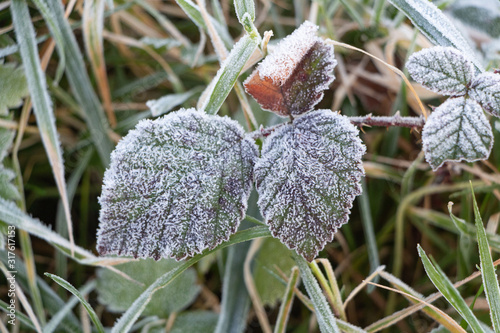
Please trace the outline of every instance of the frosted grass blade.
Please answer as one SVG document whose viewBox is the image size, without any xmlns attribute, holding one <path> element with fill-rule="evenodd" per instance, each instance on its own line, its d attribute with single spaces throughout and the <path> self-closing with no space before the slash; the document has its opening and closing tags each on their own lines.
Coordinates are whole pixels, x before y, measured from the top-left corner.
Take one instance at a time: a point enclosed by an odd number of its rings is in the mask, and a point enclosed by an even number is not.
<svg viewBox="0 0 500 333">
<path fill-rule="evenodd" d="M 65 280 L 55 275 L 49 273 L 45 273 L 45 275 L 53 280 L 58 284 L 70 292 L 80 300 L 80 302 L 84 307 L 88 313 L 96 328 L 99 333 L 104 333 L 105 331 L 103 326 L 94 310 L 81 293 L 68 282 Z"/>
<path fill-rule="evenodd" d="M 150 100 L 145 103 L 151 110 L 152 116 L 156 117 L 160 116 L 169 112 L 177 106 L 182 104 L 201 91 L 200 87 L 196 87 L 184 93 L 172 94 L 167 95 L 155 100 Z"/>
<path fill-rule="evenodd" d="M 243 16 L 247 13 L 250 17 L 251 21 L 254 22 L 255 20 L 255 5 L 253 0 L 234 0 L 234 5 L 237 16 L 240 23 L 244 24 L 243 20 Z"/>
<path fill-rule="evenodd" d="M 440 46 L 451 46 L 456 48 L 465 54 L 470 55 L 470 59 L 480 71 L 484 71 L 482 65 L 475 55 L 474 51 L 467 41 L 453 24 L 433 3 L 427 0 L 389 0 L 391 3 L 407 16 L 418 29 L 434 44 Z"/>
<path fill-rule="evenodd" d="M 278 317 L 276 321 L 276 325 L 273 333 L 284 333 L 286 330 L 286 328 L 290 314 L 291 308 L 293 303 L 294 293 L 294 289 L 297 283 L 299 275 L 299 271 L 297 267 L 293 267 L 282 301 L 279 311 Z"/>
<path fill-rule="evenodd" d="M 63 45 L 56 44 L 65 54 L 67 62 L 66 70 L 66 74 L 75 97 L 85 116 L 85 120 L 94 143 L 104 166 L 108 165 L 110 161 L 110 155 L 114 146 L 108 135 L 109 125 L 100 102 L 92 86 L 82 58 L 82 53 L 79 48 L 76 39 L 66 18 L 65 18 L 61 2 L 57 0 L 40 0 L 47 2 L 51 14 L 57 25 L 62 35 Z"/>
<path fill-rule="evenodd" d="M 309 296 L 314 306 L 315 312 L 321 332 L 326 333 L 332 332 L 339 333 L 341 332 L 337 326 L 336 319 L 332 312 L 330 307 L 318 283 L 314 277 L 309 266 L 308 262 L 294 251 L 293 254 L 295 260 L 300 270 L 300 274 Z"/>
<path fill-rule="evenodd" d="M 216 76 L 212 82 L 212 86 L 201 108 L 204 111 L 209 114 L 216 114 L 232 89 L 244 66 L 259 44 L 257 38 L 253 38 L 248 35 L 244 35 L 235 45 L 227 58 L 223 63 Z"/>
<path fill-rule="evenodd" d="M 494 330 L 496 333 L 500 332 L 500 290 L 498 280 L 490 251 L 487 237 L 477 204 L 472 186 L 471 187 L 473 200 L 475 220 L 481 267 L 481 274 L 486 297 L 490 308 L 490 315 Z"/>
<path fill-rule="evenodd" d="M 241 231 L 231 236 L 231 238 L 226 242 L 221 244 L 212 250 L 199 254 L 184 262 L 173 270 L 169 271 L 159 278 L 144 291 L 139 298 L 137 298 L 127 311 L 120 318 L 116 323 L 111 332 L 116 333 L 125 332 L 130 330 L 132 326 L 139 317 L 148 303 L 154 293 L 167 285 L 177 277 L 184 271 L 206 256 L 212 253 L 228 246 L 260 237 L 270 237 L 270 232 L 266 226 L 258 226 Z"/>
<path fill-rule="evenodd" d="M 60 193 L 64 208 L 71 248 L 75 247 L 74 246 L 73 234 L 71 216 L 65 183 L 63 159 L 56 127 L 54 114 L 50 97 L 48 93 L 46 79 L 42 69 L 38 53 L 35 37 L 35 32 L 30 18 L 27 4 L 22 0 L 17 0 L 12 2 L 11 9 L 16 36 L 20 49 L 21 56 L 23 60 L 28 86 L 31 96 L 36 117 L 42 140 L 52 168 L 59 193 Z"/>
<path fill-rule="evenodd" d="M 428 276 L 432 282 L 448 301 L 457 311 L 466 322 L 467 322 L 474 333 L 480 333 L 484 332 L 480 322 L 469 307 L 458 291 L 440 268 L 432 263 L 422 248 L 418 244 L 418 252 Z"/>
<path fill-rule="evenodd" d="M 202 29 L 206 32 L 208 32 L 208 30 L 205 22 L 200 11 L 199 7 L 190 0 L 176 0 L 177 4 L 181 7 L 188 16 L 198 27 Z M 210 19 L 220 37 L 222 38 L 226 47 L 229 48 L 233 45 L 233 40 L 226 28 L 223 26 L 216 20 L 211 16 Z"/>
<path fill-rule="evenodd" d="M 52 316 L 51 320 L 44 326 L 43 333 L 51 333 L 55 331 L 58 327 L 61 322 L 66 316 L 67 314 L 71 312 L 74 307 L 78 304 L 79 299 L 75 294 L 72 298 L 67 301 L 64 305 L 56 314 Z M 79 291 L 81 295 L 85 296 L 95 289 L 96 282 L 93 280 L 83 286 Z"/>
<path fill-rule="evenodd" d="M 221 310 L 214 333 L 224 333 L 228 332 L 235 333 L 241 333 L 245 331 L 248 313 L 250 306 L 250 298 L 244 280 L 243 267 L 248 250 L 250 246 L 250 242 L 238 244 L 228 249 L 228 254 L 225 266 L 223 290 L 222 293 Z"/>
<path fill-rule="evenodd" d="M 24 230 L 35 236 L 45 240 L 58 248 L 68 255 L 70 253 L 71 245 L 67 240 L 43 224 L 37 219 L 31 217 L 27 214 L 19 209 L 14 203 L 1 198 L 0 199 L 0 221 L 4 222 L 10 225 L 12 225 L 21 230 Z M 77 246 L 74 246 L 75 260 L 96 258 L 95 256 L 86 250 Z"/>
</svg>

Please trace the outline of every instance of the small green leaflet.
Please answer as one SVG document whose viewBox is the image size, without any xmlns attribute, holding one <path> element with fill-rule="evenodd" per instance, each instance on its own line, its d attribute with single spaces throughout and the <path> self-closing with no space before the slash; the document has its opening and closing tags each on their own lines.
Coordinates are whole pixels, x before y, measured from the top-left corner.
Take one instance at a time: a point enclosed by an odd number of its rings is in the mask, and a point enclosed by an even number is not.
<svg viewBox="0 0 500 333">
<path fill-rule="evenodd" d="M 452 47 L 432 47 L 410 55 L 406 66 L 413 79 L 417 82 L 423 85 L 431 91 L 445 95 L 463 95 L 467 92 L 468 86 L 475 74 L 475 69 L 473 63 L 469 60 L 459 51 Z"/>
<path fill-rule="evenodd" d="M 489 113 L 496 117 L 500 117 L 500 74 L 487 72 L 479 75 L 472 81 L 471 86 L 470 97 L 474 99 Z"/>
<path fill-rule="evenodd" d="M 365 152 L 365 148 L 358 136 L 358 131 L 347 118 L 328 110 L 318 110 L 307 113 L 288 124 L 279 128 L 268 137 L 262 149 L 262 156 L 255 165 L 255 177 L 256 187 L 260 197 L 258 203 L 262 213 L 274 237 L 278 238 L 291 249 L 295 250 L 308 261 L 312 261 L 327 242 L 331 242 L 336 231 L 340 226 L 348 221 L 348 217 L 354 198 L 361 193 L 360 181 L 364 174 L 361 158 Z"/>
<path fill-rule="evenodd" d="M 434 110 L 427 120 L 422 132 L 423 148 L 427 161 L 435 171 L 446 161 L 459 161 L 464 160 L 471 162 L 488 158 L 493 144 L 493 134 L 489 123 L 479 104 L 470 98 L 459 97 L 449 99 L 440 106 Z"/>
<path fill-rule="evenodd" d="M 244 131 L 237 122 L 226 117 L 211 116 L 193 109 L 178 111 L 157 119 L 142 121 L 120 141 L 111 157 L 111 166 L 105 173 L 102 194 L 100 198 L 101 208 L 97 247 L 100 255 L 113 254 L 155 258 L 171 257 L 179 260 L 207 249 L 212 249 L 235 233 L 245 213 L 253 176 L 253 165 L 257 155 L 257 149 L 253 141 L 244 137 Z"/>
</svg>

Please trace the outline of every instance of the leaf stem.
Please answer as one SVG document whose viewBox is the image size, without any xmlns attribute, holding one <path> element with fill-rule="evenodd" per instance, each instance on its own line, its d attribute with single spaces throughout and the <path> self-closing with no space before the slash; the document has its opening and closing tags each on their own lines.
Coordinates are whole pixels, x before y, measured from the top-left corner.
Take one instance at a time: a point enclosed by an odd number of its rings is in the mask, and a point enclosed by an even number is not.
<svg viewBox="0 0 500 333">
<path fill-rule="evenodd" d="M 365 126 L 370 127 L 374 126 L 381 127 L 389 127 L 393 126 L 400 127 L 405 127 L 415 129 L 421 129 L 425 124 L 425 119 L 423 116 L 415 117 L 403 117 L 397 112 L 392 116 L 374 116 L 371 114 L 365 116 L 353 117 L 348 117 L 352 124 L 361 127 Z M 255 140 L 260 138 L 269 136 L 273 132 L 286 124 L 285 122 L 274 126 L 265 128 L 263 127 L 255 131 L 249 133 L 248 136 Z"/>
</svg>

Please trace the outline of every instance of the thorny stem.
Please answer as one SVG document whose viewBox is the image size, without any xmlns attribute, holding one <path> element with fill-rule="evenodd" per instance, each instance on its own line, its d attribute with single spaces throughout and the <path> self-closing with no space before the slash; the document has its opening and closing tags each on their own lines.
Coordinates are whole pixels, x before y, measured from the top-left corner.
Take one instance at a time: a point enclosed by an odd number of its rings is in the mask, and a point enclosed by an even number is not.
<svg viewBox="0 0 500 333">
<path fill-rule="evenodd" d="M 362 128 L 365 126 L 369 127 L 373 126 L 384 127 L 389 127 L 394 126 L 401 127 L 405 127 L 413 129 L 421 129 L 425 124 L 425 119 L 423 116 L 415 117 L 401 117 L 398 111 L 395 115 L 391 116 L 374 116 L 370 114 L 366 116 L 356 117 L 349 117 L 352 124 Z M 249 137 L 255 140 L 260 138 L 269 136 L 273 132 L 279 128 L 285 125 L 287 123 L 282 123 L 271 127 L 265 128 L 261 126 L 261 128 L 248 134 Z"/>
</svg>

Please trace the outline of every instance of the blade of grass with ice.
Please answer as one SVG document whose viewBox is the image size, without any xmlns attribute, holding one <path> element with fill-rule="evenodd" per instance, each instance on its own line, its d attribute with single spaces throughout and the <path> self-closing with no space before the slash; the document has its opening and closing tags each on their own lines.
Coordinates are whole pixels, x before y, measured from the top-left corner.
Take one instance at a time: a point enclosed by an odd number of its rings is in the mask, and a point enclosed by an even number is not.
<svg viewBox="0 0 500 333">
<path fill-rule="evenodd" d="M 212 253 L 228 246 L 260 237 L 269 237 L 270 233 L 267 226 L 257 226 L 233 234 L 229 240 L 221 244 L 215 248 L 204 252 L 195 256 L 190 259 L 185 261 L 180 265 L 174 269 L 166 273 L 149 286 L 134 302 L 116 323 L 111 332 L 114 333 L 125 332 L 131 329 L 132 326 L 139 317 L 145 308 L 154 293 L 167 285 L 177 277 L 184 271 L 206 256 Z"/>
<path fill-rule="evenodd" d="M 244 35 L 235 45 L 227 58 L 222 65 L 213 81 L 212 87 L 201 109 L 210 114 L 216 114 L 232 89 L 245 64 L 257 47 L 259 43 L 257 38 L 253 38 L 248 35 Z"/>
<path fill-rule="evenodd" d="M 11 7 L 12 16 L 21 55 L 25 69 L 28 86 L 31 95 L 33 106 L 43 143 L 49 159 L 60 195 L 63 203 L 68 229 L 71 251 L 73 253 L 74 242 L 71 217 L 65 183 L 63 159 L 56 127 L 54 114 L 50 97 L 48 93 L 46 79 L 40 63 L 35 37 L 35 32 L 30 18 L 27 4 L 22 0 L 17 0 L 12 2 Z"/>
<path fill-rule="evenodd" d="M 62 45 L 55 43 L 61 52 L 65 52 L 66 60 L 66 74 L 74 95 L 85 116 L 85 120 L 94 143 L 104 166 L 109 166 L 111 150 L 115 147 L 108 135 L 109 125 L 100 102 L 93 88 L 91 83 L 83 61 L 82 53 L 79 48 L 75 37 L 67 19 L 65 18 L 61 2 L 56 0 L 40 0 L 47 2 L 52 19 L 56 22 L 57 26 L 61 33 L 63 41 Z"/>
<path fill-rule="evenodd" d="M 483 71 L 482 65 L 475 55 L 474 51 L 467 41 L 449 19 L 431 2 L 427 0 L 389 0 L 393 5 L 406 15 L 419 30 L 434 44 L 440 46 L 451 46 L 456 48 L 466 54 L 470 56 L 470 59 L 480 71 Z"/>
<path fill-rule="evenodd" d="M 482 333 L 484 331 L 479 321 L 467 304 L 458 291 L 440 268 L 436 265 L 432 263 L 420 245 L 418 245 L 418 252 L 428 276 L 432 282 L 448 301 L 457 311 L 463 319 L 467 322 L 474 333 Z"/>
<path fill-rule="evenodd" d="M 498 280 L 490 251 L 487 237 L 477 204 L 472 186 L 471 187 L 473 200 L 475 220 L 481 267 L 481 274 L 486 297 L 490 308 L 490 315 L 494 330 L 496 333 L 500 332 L 500 290 Z"/>
<path fill-rule="evenodd" d="M 58 284 L 70 292 L 79 299 L 80 302 L 86 310 L 94 324 L 96 328 L 99 333 L 104 333 L 105 331 L 103 326 L 94 310 L 81 293 L 68 282 L 61 278 L 55 275 L 49 273 L 45 273 L 45 275 L 53 280 Z"/>
<path fill-rule="evenodd" d="M 253 0 L 234 0 L 234 5 L 235 9 L 239 22 L 243 24 L 243 18 L 245 14 L 249 15 L 252 22 L 256 21 L 255 20 L 255 5 Z"/>
</svg>

